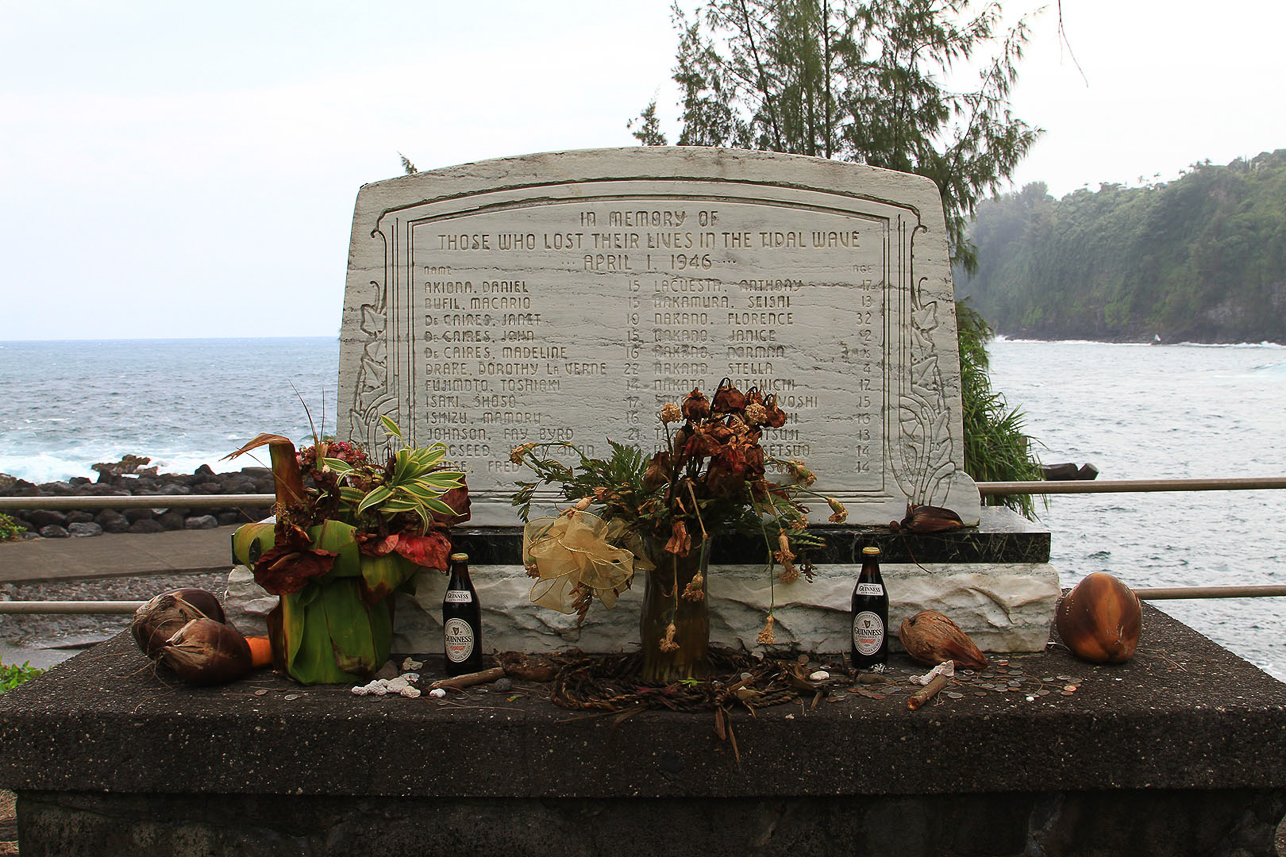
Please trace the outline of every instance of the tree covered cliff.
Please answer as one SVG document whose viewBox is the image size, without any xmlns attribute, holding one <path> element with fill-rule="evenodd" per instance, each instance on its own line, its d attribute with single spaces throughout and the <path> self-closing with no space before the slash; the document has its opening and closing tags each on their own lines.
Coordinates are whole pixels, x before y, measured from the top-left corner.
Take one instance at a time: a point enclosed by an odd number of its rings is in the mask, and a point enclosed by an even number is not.
<svg viewBox="0 0 1286 857">
<path fill-rule="evenodd" d="M 1003 335 L 1042 338 L 1065 338 L 1221 342 L 1286 341 L 1286 148 L 1222 166 L 1198 163 L 1176 181 L 1139 187 L 1105 184 L 1096 192 L 1082 189 L 1055 200 L 1041 182 L 979 204 L 970 237 L 976 247 L 978 267 L 972 276 L 956 271 L 956 290 Z"/>
</svg>

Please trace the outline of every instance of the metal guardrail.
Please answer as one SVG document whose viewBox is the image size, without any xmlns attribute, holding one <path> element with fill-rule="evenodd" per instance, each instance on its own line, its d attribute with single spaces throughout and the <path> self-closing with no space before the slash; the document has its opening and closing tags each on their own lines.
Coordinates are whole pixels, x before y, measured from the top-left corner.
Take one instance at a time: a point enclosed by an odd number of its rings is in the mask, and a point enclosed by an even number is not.
<svg viewBox="0 0 1286 857">
<path fill-rule="evenodd" d="M 1205 479 L 1042 481 L 976 483 L 981 496 L 1128 493 L 1192 491 L 1286 489 L 1286 477 L 1218 478 Z M 63 510 L 67 509 L 271 507 L 275 502 L 274 494 L 231 494 L 227 495 L 152 495 L 0 497 L 0 511 L 34 509 Z M 144 601 L 0 601 L 0 614 L 112 614 L 133 613 Z M 1132 590 L 1143 600 L 1214 598 L 1286 597 L 1286 585 L 1207 587 L 1147 587 Z"/>
<path fill-rule="evenodd" d="M 1257 478 L 1170 479 L 1160 480 L 1093 480 L 1002 482 L 988 482 L 976 483 L 981 496 L 1077 494 L 1106 493 L 1129 493 L 1185 491 L 1240 490 L 1278 489 L 1286 488 L 1286 478 L 1276 477 Z"/>
<path fill-rule="evenodd" d="M 275 494 L 223 494 L 219 495 L 146 495 L 92 496 L 40 496 L 0 497 L 0 511 L 13 510 L 50 510 L 154 508 L 267 508 L 275 504 Z"/>
<path fill-rule="evenodd" d="M 39 614 L 132 614 L 147 602 L 141 601 L 0 601 L 0 614 L 16 614 L 20 615 Z"/>
</svg>

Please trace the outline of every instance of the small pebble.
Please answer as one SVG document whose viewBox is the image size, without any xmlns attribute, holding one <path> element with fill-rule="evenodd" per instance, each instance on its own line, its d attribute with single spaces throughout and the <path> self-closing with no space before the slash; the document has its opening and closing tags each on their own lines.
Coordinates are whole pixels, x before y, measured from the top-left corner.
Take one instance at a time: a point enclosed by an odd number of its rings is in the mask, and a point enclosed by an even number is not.
<svg viewBox="0 0 1286 857">
<path fill-rule="evenodd" d="M 435 688 L 430 691 L 430 696 L 434 698 L 442 698 L 446 696 L 446 690 L 441 688 Z"/>
<path fill-rule="evenodd" d="M 1035 697 L 1030 695 L 1025 697 L 1026 701 L 1029 702 L 1033 702 L 1035 701 Z"/>
<path fill-rule="evenodd" d="M 830 678 L 830 674 L 826 671 L 822 670 L 818 670 L 810 674 L 809 679 L 812 681 L 823 681 Z"/>
<path fill-rule="evenodd" d="M 513 689 L 512 680 L 507 677 L 502 677 L 494 682 L 493 687 L 498 692 L 507 692 Z"/>
</svg>

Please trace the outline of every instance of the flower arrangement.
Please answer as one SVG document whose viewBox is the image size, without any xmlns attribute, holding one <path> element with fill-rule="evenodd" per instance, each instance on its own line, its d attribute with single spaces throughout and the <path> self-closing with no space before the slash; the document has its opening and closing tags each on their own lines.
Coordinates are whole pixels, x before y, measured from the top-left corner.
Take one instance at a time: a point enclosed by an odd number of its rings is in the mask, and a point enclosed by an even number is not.
<svg viewBox="0 0 1286 857">
<path fill-rule="evenodd" d="M 802 461 L 767 457 L 760 442 L 764 432 L 785 425 L 786 415 L 774 397 L 753 389 L 743 393 L 725 378 L 710 399 L 694 388 L 679 405 L 667 402 L 658 414 L 667 439 L 663 448 L 649 456 L 636 446 L 610 442 L 610 458 L 590 458 L 571 442 L 527 443 L 512 450 L 510 459 L 533 470 L 536 481 L 520 481 L 512 500 L 524 522 L 524 565 L 534 578 L 532 601 L 584 618 L 595 599 L 610 607 L 639 572 L 647 576 L 641 627 L 645 680 L 667 681 L 704 675 L 709 633 L 706 572 L 713 535 L 735 532 L 763 540 L 769 579 L 788 583 L 813 574 L 806 550 L 823 544 L 820 536 L 808 530 L 808 510 L 803 502 L 815 477 Z M 556 517 L 530 519 L 531 506 L 540 485 L 557 485 L 571 506 Z M 773 644 L 775 585 L 759 642 Z M 826 498 L 832 510 L 831 522 L 843 523 L 848 513 L 836 499 Z"/>
<path fill-rule="evenodd" d="M 281 600 L 267 618 L 275 667 L 303 683 L 343 682 L 371 676 L 388 658 L 392 632 L 391 596 L 422 567 L 446 571 L 450 549 L 447 529 L 469 518 L 469 499 L 463 473 L 444 468 L 445 445 L 398 449 L 380 466 L 357 445 L 314 439 L 314 444 L 297 452 L 291 439 L 278 435 L 261 434 L 227 458 L 269 447 L 276 494 L 275 521 L 239 527 L 233 538 L 234 559 L 252 568 L 256 582 Z M 399 426 L 382 416 L 384 430 L 399 442 L 403 440 Z"/>
</svg>

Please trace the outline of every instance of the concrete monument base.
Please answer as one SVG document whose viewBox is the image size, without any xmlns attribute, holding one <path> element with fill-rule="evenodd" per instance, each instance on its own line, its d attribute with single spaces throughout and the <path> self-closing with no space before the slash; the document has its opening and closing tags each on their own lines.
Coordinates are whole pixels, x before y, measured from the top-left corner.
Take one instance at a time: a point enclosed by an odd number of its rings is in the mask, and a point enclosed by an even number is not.
<svg viewBox="0 0 1286 857">
<path fill-rule="evenodd" d="M 1143 639 L 1135 659 L 1118 667 L 1077 662 L 1059 645 L 957 682 L 923 709 L 908 711 L 905 692 L 874 696 L 840 690 L 813 707 L 803 702 L 729 714 L 738 752 L 716 736 L 711 712 L 643 711 L 623 720 L 556 708 L 543 685 L 520 683 L 502 694 L 478 688 L 445 700 L 357 697 L 345 687 L 302 687 L 268 673 L 219 688 L 193 688 L 151 668 L 125 633 L 0 697 L 0 786 L 18 793 L 18 831 L 23 857 L 117 854 L 236 855 L 503 853 L 518 855 L 658 854 L 1141 855 L 1208 854 L 1272 855 L 1274 834 L 1286 809 L 1286 686 L 1161 613 L 1145 607 Z M 911 664 L 894 655 L 893 673 Z"/>
</svg>

